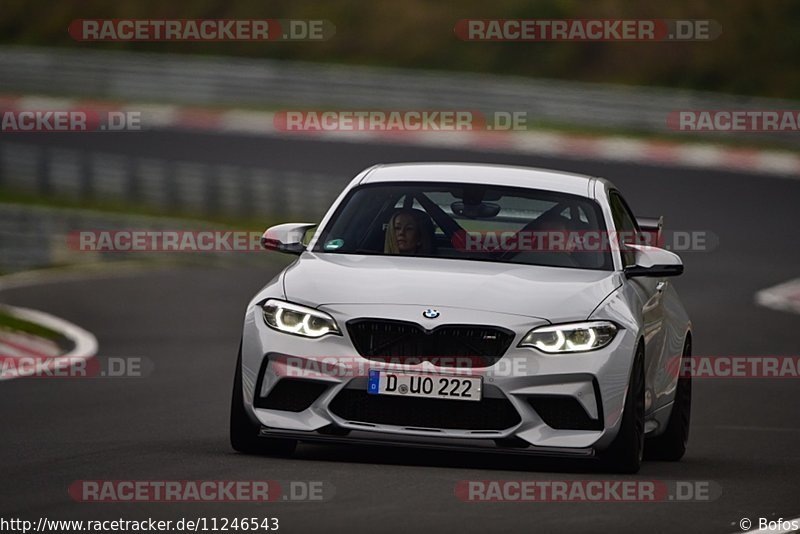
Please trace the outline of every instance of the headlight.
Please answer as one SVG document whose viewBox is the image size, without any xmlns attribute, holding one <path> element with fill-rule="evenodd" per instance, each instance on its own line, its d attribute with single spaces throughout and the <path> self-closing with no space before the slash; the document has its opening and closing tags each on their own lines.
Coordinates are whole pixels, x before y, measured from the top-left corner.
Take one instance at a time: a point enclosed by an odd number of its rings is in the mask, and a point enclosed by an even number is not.
<svg viewBox="0 0 800 534">
<path fill-rule="evenodd" d="M 613 323 L 606 321 L 593 321 L 588 322 L 539 327 L 528 332 L 519 344 L 520 347 L 526 346 L 533 347 L 550 354 L 590 351 L 604 347 L 612 341 L 617 331 L 617 327 Z"/>
<path fill-rule="evenodd" d="M 268 326 L 279 331 L 306 337 L 318 338 L 328 334 L 342 335 L 335 321 L 330 315 L 314 309 L 274 299 L 268 299 L 262 306 L 264 320 Z"/>
</svg>

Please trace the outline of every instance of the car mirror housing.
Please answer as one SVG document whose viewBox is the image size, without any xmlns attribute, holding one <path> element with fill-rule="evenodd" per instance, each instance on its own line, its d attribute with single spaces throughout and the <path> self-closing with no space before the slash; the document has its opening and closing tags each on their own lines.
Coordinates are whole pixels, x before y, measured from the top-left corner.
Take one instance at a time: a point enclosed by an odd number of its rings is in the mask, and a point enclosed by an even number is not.
<svg viewBox="0 0 800 534">
<path fill-rule="evenodd" d="M 639 243 L 659 247 L 663 246 L 663 230 L 664 220 L 663 216 L 655 218 L 651 218 L 637 217 L 636 220 L 641 231 L 641 235 L 644 240 Z"/>
<path fill-rule="evenodd" d="M 317 226 L 315 223 L 287 223 L 268 228 L 261 237 L 261 245 L 267 250 L 271 250 L 290 254 L 299 255 L 306 250 L 304 239 L 305 235 L 308 230 Z"/>
<path fill-rule="evenodd" d="M 641 245 L 627 245 L 627 247 L 635 251 L 635 265 L 627 267 L 624 270 L 626 277 L 664 277 L 677 276 L 682 274 L 684 270 L 683 262 L 678 255 L 672 252 L 656 247 Z"/>
</svg>

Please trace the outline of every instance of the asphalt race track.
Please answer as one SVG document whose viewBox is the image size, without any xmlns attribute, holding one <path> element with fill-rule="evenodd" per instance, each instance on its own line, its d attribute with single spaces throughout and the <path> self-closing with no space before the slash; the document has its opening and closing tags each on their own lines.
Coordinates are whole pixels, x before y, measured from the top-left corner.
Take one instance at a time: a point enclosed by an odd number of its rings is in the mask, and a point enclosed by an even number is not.
<svg viewBox="0 0 800 534">
<path fill-rule="evenodd" d="M 101 344 L 98 358 L 145 357 L 154 364 L 151 375 L 137 379 L 25 379 L 0 382 L 2 429 L 0 441 L 0 516 L 33 519 L 127 519 L 199 517 L 278 517 L 283 532 L 475 532 L 675 532 L 737 532 L 740 518 L 794 518 L 800 516 L 800 406 L 797 379 L 695 379 L 690 449 L 681 463 L 647 462 L 636 477 L 603 474 L 586 463 L 397 448 L 302 445 L 292 460 L 242 456 L 229 449 L 227 429 L 231 387 L 243 312 L 248 299 L 291 258 L 265 254 L 263 268 L 152 270 L 135 275 L 57 282 L 2 291 L 0 298 L 5 303 L 33 308 L 57 315 L 94 333 Z M 92 142 L 113 152 L 136 152 L 163 158 L 187 159 L 349 175 L 377 162 L 416 161 L 477 161 L 530 165 L 605 176 L 621 188 L 637 215 L 664 215 L 667 229 L 711 231 L 720 242 L 713 251 L 683 253 L 686 274 L 674 282 L 694 322 L 695 355 L 798 355 L 798 316 L 756 306 L 752 296 L 760 289 L 798 277 L 800 180 L 716 172 L 399 146 L 322 142 L 176 132 L 94 134 Z M 709 502 L 611 503 L 465 503 L 453 496 L 457 481 L 475 479 L 611 479 L 711 481 L 723 489 L 720 498 Z M 128 480 L 268 479 L 322 481 L 336 489 L 333 498 L 324 502 L 228 503 L 77 503 L 66 490 L 75 480 Z M 86 142 L 80 135 L 18 136 L 24 142 L 76 147 Z"/>
</svg>

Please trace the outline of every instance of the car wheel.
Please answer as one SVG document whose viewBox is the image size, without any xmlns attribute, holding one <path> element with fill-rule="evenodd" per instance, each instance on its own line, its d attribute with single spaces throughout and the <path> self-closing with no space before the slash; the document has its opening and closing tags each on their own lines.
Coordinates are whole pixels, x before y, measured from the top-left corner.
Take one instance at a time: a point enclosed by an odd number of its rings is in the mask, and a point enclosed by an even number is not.
<svg viewBox="0 0 800 534">
<path fill-rule="evenodd" d="M 667 461 L 676 461 L 681 459 L 685 454 L 689 437 L 692 388 L 692 378 L 690 373 L 685 377 L 682 372 L 678 379 L 673 407 L 665 430 L 661 435 L 646 440 L 645 453 L 647 459 Z M 683 360 L 691 357 L 691 339 L 687 338 L 684 345 L 680 370 L 684 371 Z"/>
<path fill-rule="evenodd" d="M 644 408 L 645 386 L 644 363 L 644 348 L 640 345 L 634 358 L 628 390 L 625 402 L 621 426 L 617 435 L 609 447 L 600 453 L 600 460 L 607 469 L 619 473 L 635 473 L 639 471 L 643 457 L 644 441 Z"/>
<path fill-rule="evenodd" d="M 247 454 L 256 454 L 278 456 L 290 456 L 294 451 L 297 444 L 296 440 L 276 438 L 267 438 L 259 437 L 259 426 L 253 423 L 245 410 L 242 383 L 242 360 L 240 344 L 234 380 L 232 396 L 230 422 L 230 441 L 234 450 Z"/>
</svg>

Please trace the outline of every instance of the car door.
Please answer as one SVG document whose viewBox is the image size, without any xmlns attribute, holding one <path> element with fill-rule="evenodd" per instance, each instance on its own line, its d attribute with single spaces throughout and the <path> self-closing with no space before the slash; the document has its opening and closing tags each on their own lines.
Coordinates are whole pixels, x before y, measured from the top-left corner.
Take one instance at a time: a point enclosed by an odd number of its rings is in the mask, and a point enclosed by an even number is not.
<svg viewBox="0 0 800 534">
<path fill-rule="evenodd" d="M 644 333 L 645 347 L 646 382 L 647 386 L 645 404 L 645 409 L 649 410 L 663 392 L 651 390 L 657 382 L 656 378 L 661 375 L 659 371 L 666 366 L 664 347 L 665 340 L 664 317 L 664 291 L 668 282 L 665 278 L 635 277 L 627 280 L 640 297 Z M 621 254 L 624 268 L 635 264 L 635 256 L 633 250 L 625 248 L 625 244 L 633 244 L 638 243 L 639 228 L 631 211 L 624 199 L 618 191 L 612 190 L 609 197 L 611 210 L 618 238 L 621 242 Z"/>
</svg>

